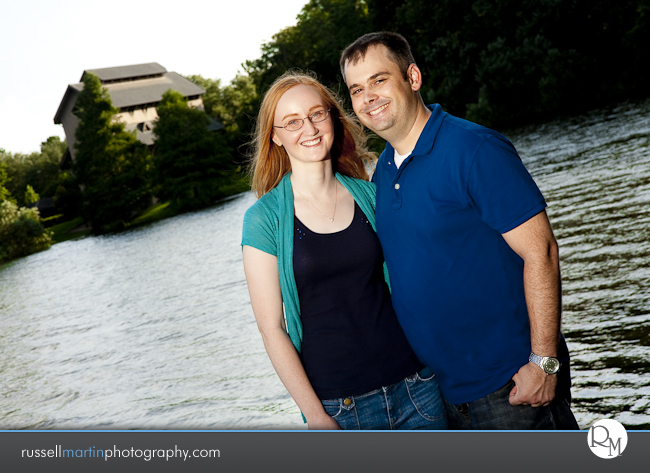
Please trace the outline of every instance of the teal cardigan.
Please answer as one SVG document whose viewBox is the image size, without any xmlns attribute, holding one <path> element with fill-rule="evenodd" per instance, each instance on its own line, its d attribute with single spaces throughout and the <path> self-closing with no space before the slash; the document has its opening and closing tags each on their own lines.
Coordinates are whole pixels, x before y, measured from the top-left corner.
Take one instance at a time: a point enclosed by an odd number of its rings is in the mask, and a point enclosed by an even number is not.
<svg viewBox="0 0 650 473">
<path fill-rule="evenodd" d="M 287 331 L 290 338 L 299 353 L 300 352 L 303 335 L 298 294 L 293 269 L 294 211 L 293 193 L 289 174 L 285 175 L 276 187 L 264 195 L 248 209 L 244 217 L 242 244 L 250 246 L 277 257 L 281 291 L 283 300 Z M 348 190 L 375 230 L 375 195 L 376 191 L 374 183 L 352 178 L 336 173 L 337 180 Z M 384 274 L 390 290 L 390 285 L 386 265 L 384 262 Z"/>
</svg>

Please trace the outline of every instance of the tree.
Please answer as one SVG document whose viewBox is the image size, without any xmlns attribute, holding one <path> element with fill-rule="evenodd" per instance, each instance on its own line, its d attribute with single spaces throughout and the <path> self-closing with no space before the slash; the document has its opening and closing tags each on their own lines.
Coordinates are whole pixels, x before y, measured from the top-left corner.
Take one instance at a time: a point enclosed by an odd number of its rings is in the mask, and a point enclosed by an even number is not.
<svg viewBox="0 0 650 473">
<path fill-rule="evenodd" d="M 277 33 L 270 42 L 263 45 L 261 58 L 245 62 L 245 70 L 253 80 L 260 94 L 285 70 L 295 68 L 311 70 L 326 84 L 346 98 L 345 87 L 339 80 L 338 58 L 343 47 L 369 31 L 393 31 L 401 33 L 409 42 L 424 78 L 422 96 L 427 103 L 439 102 L 447 112 L 491 126 L 521 124 L 619 101 L 646 96 L 650 73 L 644 56 L 650 37 L 650 0 L 310 0 L 298 15 L 298 23 Z"/>
<path fill-rule="evenodd" d="M 222 195 L 221 188 L 231 166 L 231 151 L 219 133 L 209 130 L 210 120 L 203 111 L 188 107 L 184 98 L 179 92 L 171 90 L 165 93 L 157 109 L 159 117 L 155 123 L 154 132 L 156 136 L 154 152 L 156 194 L 161 200 L 170 201 L 180 210 L 196 209 L 209 205 Z"/>
<path fill-rule="evenodd" d="M 14 154 L 6 153 L 0 154 L 0 160 L 5 164 L 9 182 L 7 187 L 11 194 L 16 197 L 17 204 L 22 206 L 30 204 L 24 198 L 27 186 L 31 186 L 34 192 L 45 197 L 54 196 L 61 171 L 60 166 L 61 159 L 67 147 L 67 143 L 61 141 L 58 136 L 52 136 L 41 144 L 41 153 L 37 152 L 27 155 L 19 153 Z"/>
<path fill-rule="evenodd" d="M 124 124 L 115 122 L 114 117 L 119 110 L 113 107 L 107 90 L 101 86 L 99 78 L 93 74 L 87 72 L 82 79 L 84 86 L 77 99 L 75 114 L 80 121 L 75 133 L 76 141 L 76 155 L 71 169 L 81 187 L 82 201 L 81 216 L 92 225 L 93 232 L 98 233 L 123 229 L 136 213 L 151 203 L 149 172 L 151 165 L 151 156 L 146 146 L 137 140 L 135 133 L 125 132 Z"/>
<path fill-rule="evenodd" d="M 0 201 L 0 262 L 9 261 L 16 258 L 25 256 L 40 251 L 48 249 L 52 245 L 50 232 L 45 229 L 40 221 L 40 217 L 37 208 L 32 208 L 28 209 L 23 207 L 19 208 L 16 204 L 7 200 Z"/>
<path fill-rule="evenodd" d="M 5 186 L 8 180 L 9 180 L 4 163 L 0 162 L 0 202 L 11 199 L 11 195 L 9 191 Z"/>
<path fill-rule="evenodd" d="M 34 204 L 41 199 L 38 193 L 36 193 L 31 185 L 27 185 L 26 188 L 24 200 L 25 202 L 28 206 Z"/>
<path fill-rule="evenodd" d="M 224 125 L 226 132 L 226 140 L 232 149 L 237 150 L 241 156 L 247 156 L 246 146 L 248 142 L 258 108 L 259 94 L 251 76 L 239 74 L 227 85 L 222 87 L 219 79 L 206 79 L 199 75 L 186 77 L 207 91 L 202 97 L 206 113 Z"/>
</svg>

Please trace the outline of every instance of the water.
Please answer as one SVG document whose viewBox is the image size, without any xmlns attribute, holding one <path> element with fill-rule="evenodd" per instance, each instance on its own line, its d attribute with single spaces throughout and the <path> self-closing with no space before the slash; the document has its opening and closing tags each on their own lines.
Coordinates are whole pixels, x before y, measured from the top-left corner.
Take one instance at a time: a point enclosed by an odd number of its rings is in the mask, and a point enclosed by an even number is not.
<svg viewBox="0 0 650 473">
<path fill-rule="evenodd" d="M 204 211 L 182 215 L 157 224 L 116 235 L 89 238 L 57 244 L 49 250 L 18 261 L 0 273 L 0 342 L 2 374 L 0 381 L 0 428 L 74 429 L 79 428 L 121 429 L 144 428 L 212 429 L 303 428 L 299 411 L 280 383 L 266 355 L 249 304 L 241 260 L 240 240 L 242 215 L 255 199 L 248 193 Z"/>
<path fill-rule="evenodd" d="M 304 428 L 299 411 L 275 375 L 266 355 L 250 307 L 241 261 L 240 239 L 242 214 L 255 201 L 252 195 L 244 194 L 206 210 L 177 217 L 117 235 L 87 238 L 58 244 L 47 251 L 17 261 L 0 271 L 0 428 L 74 429 L 81 428 L 118 429 L 287 429 Z M 616 418 L 630 428 L 650 429 L 650 237 L 650 101 L 594 112 L 580 117 L 507 132 L 550 203 L 548 212 L 561 249 L 564 302 L 563 329 L 572 354 L 574 409 L 581 428 L 602 417 Z"/>
<path fill-rule="evenodd" d="M 519 130 L 510 136 L 549 202 L 548 213 L 559 243 L 563 283 L 563 328 L 572 356 L 574 406 L 580 426 L 584 427 L 603 417 L 615 418 L 632 429 L 650 429 L 650 282 L 650 100 L 640 104 L 625 104 L 577 118 Z"/>
</svg>

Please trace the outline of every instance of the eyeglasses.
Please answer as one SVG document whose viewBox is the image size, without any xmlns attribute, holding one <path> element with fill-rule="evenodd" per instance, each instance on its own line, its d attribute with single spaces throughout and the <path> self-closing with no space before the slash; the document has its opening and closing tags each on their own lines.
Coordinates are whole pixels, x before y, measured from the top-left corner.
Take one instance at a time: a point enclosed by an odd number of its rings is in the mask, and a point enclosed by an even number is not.
<svg viewBox="0 0 650 473">
<path fill-rule="evenodd" d="M 284 126 L 272 126 L 278 128 L 284 128 L 285 130 L 290 132 L 299 130 L 304 125 L 304 121 L 308 119 L 313 123 L 318 123 L 324 121 L 329 115 L 331 108 L 326 110 L 319 110 L 306 117 L 303 119 L 291 119 L 284 124 Z"/>
</svg>

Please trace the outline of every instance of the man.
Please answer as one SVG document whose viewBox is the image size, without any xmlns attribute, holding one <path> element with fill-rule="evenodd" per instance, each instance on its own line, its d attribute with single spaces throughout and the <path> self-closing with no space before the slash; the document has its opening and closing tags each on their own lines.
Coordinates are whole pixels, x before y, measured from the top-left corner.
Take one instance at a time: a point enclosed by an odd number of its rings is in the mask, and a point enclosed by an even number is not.
<svg viewBox="0 0 650 473">
<path fill-rule="evenodd" d="M 569 406 L 569 355 L 560 330 L 561 294 L 558 249 L 545 210 L 546 202 L 509 141 L 499 133 L 445 113 L 438 104 L 426 107 L 419 94 L 423 79 L 405 39 L 398 34 L 383 32 L 362 36 L 343 51 L 340 64 L 356 115 L 364 125 L 388 141 L 372 177 L 377 185 L 377 229 L 390 274 L 394 306 L 407 336 L 418 356 L 435 370 L 445 400 L 451 428 L 464 429 L 579 429 Z"/>
</svg>

